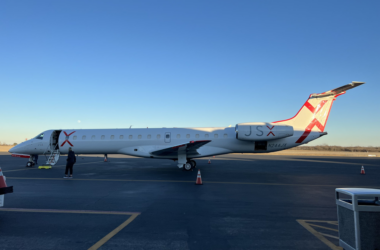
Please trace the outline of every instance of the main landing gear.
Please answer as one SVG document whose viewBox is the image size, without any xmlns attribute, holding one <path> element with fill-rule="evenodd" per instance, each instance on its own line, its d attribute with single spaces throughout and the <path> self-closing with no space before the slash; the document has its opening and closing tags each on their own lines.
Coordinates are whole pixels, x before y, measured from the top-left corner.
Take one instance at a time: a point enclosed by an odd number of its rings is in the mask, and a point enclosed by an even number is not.
<svg viewBox="0 0 380 250">
<path fill-rule="evenodd" d="M 196 166 L 196 162 L 193 160 L 188 160 L 186 164 L 183 164 L 183 170 L 189 171 L 194 169 Z"/>
</svg>

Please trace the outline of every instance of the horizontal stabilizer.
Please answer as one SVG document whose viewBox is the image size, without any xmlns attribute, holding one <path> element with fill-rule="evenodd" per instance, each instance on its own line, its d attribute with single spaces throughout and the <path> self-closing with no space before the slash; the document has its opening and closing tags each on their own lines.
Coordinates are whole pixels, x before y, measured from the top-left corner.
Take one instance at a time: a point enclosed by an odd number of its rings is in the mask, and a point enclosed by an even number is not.
<svg viewBox="0 0 380 250">
<path fill-rule="evenodd" d="M 344 94 L 347 90 L 354 88 L 363 84 L 365 83 L 363 82 L 352 82 L 352 83 L 345 85 L 329 91 L 319 94 L 313 94 L 309 97 L 312 98 L 317 98 L 329 96 L 334 95 Z"/>
</svg>

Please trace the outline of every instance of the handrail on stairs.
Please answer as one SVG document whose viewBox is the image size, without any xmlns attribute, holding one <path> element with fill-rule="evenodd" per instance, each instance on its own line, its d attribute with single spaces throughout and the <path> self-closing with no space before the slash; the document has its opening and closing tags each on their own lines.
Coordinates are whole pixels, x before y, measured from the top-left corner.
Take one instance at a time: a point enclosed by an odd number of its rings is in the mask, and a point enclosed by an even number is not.
<svg viewBox="0 0 380 250">
<path fill-rule="evenodd" d="M 44 152 L 45 157 L 46 159 L 46 163 L 48 164 L 55 165 L 55 160 L 57 153 L 59 156 L 59 149 L 56 149 L 56 148 L 58 144 L 58 143 L 55 145 L 53 145 L 53 150 L 50 143 L 49 145 L 45 151 Z M 50 154 L 48 158 L 47 156 L 49 152 L 50 152 Z"/>
</svg>

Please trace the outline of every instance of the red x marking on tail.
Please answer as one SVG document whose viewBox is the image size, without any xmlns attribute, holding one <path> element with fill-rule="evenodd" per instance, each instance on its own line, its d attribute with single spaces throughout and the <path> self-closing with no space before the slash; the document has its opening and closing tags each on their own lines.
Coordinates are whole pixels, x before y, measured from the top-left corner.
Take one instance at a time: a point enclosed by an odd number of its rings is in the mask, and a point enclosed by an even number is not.
<svg viewBox="0 0 380 250">
<path fill-rule="evenodd" d="M 274 137 L 275 136 L 273 132 L 271 131 L 267 134 L 268 137 L 271 133 Z M 269 130 L 271 130 L 275 127 L 273 125 L 271 129 L 269 126 L 267 126 Z"/>
<path fill-rule="evenodd" d="M 324 127 L 315 117 L 311 122 L 306 128 L 303 134 L 296 142 L 297 143 L 302 143 L 307 137 L 311 132 L 315 125 L 316 126 L 323 132 L 324 128 Z M 307 101 L 305 104 L 305 105 L 313 114 L 317 114 L 327 102 L 327 100 L 323 100 L 315 107 L 314 107 Z"/>
<path fill-rule="evenodd" d="M 324 129 L 324 126 L 315 118 L 314 118 L 311 123 L 307 126 L 303 134 L 296 142 L 297 143 L 302 143 L 311 132 L 311 130 L 315 127 L 313 126 L 317 126 L 321 131 L 322 133 Z"/>
<path fill-rule="evenodd" d="M 308 101 L 305 104 L 306 107 L 314 114 L 318 113 L 327 102 L 327 100 L 324 100 L 320 102 L 316 107 L 315 109 Z"/>
<path fill-rule="evenodd" d="M 65 140 L 66 139 L 62 144 L 61 147 L 67 142 L 70 146 L 73 146 L 68 139 L 70 138 L 68 137 L 77 131 L 74 131 L 69 134 L 68 135 L 65 131 L 63 132 L 66 136 Z"/>
</svg>

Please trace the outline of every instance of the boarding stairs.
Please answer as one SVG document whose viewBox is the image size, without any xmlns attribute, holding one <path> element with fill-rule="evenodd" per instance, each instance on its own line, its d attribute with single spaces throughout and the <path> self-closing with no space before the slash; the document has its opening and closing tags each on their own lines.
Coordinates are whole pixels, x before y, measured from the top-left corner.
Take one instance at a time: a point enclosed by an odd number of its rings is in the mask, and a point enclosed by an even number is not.
<svg viewBox="0 0 380 250">
<path fill-rule="evenodd" d="M 44 154 L 47 160 L 46 163 L 47 165 L 54 166 L 58 161 L 60 156 L 60 152 L 59 149 L 52 150 L 48 149 Z M 57 148 L 55 145 L 53 148 Z"/>
</svg>

